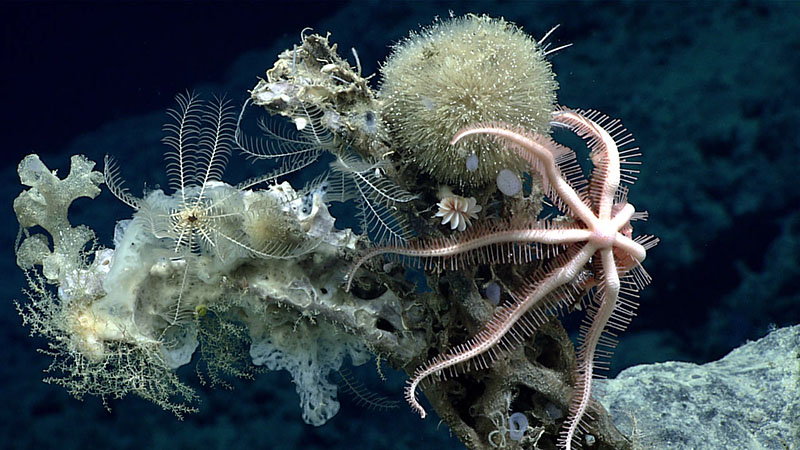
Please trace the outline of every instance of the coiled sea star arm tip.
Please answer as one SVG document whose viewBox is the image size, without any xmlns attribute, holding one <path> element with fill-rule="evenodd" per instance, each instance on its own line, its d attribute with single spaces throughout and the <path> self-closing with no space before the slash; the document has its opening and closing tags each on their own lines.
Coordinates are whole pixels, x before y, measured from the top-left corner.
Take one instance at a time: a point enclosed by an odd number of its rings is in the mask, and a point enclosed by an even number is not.
<svg viewBox="0 0 800 450">
<path fill-rule="evenodd" d="M 418 401 L 416 397 L 416 389 L 420 379 L 418 376 L 413 379 L 408 380 L 406 388 L 406 399 L 412 409 L 416 411 L 420 415 L 421 419 L 425 419 L 427 415 L 425 410 Z"/>
</svg>

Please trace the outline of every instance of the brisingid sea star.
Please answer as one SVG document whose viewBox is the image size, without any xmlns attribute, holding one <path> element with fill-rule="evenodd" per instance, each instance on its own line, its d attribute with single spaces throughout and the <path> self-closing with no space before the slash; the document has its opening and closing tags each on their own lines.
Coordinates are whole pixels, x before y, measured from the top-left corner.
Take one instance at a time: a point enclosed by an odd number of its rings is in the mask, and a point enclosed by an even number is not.
<svg viewBox="0 0 800 450">
<path fill-rule="evenodd" d="M 619 150 L 633 141 L 621 124 L 596 112 L 585 112 L 559 108 L 553 113 L 552 126 L 570 129 L 586 141 L 594 167 L 589 182 L 585 180 L 572 150 L 553 141 L 550 137 L 531 133 L 505 124 L 476 124 L 459 131 L 452 140 L 451 146 L 473 135 L 491 135 L 528 161 L 533 169 L 541 175 L 545 194 L 570 221 L 556 221 L 532 219 L 480 224 L 459 237 L 419 240 L 402 247 L 380 247 L 369 250 L 357 262 L 348 276 L 348 290 L 356 269 L 372 256 L 389 253 L 413 257 L 427 268 L 434 266 L 455 270 L 464 264 L 485 263 L 521 263 L 545 256 L 549 261 L 523 282 L 521 288 L 512 294 L 513 302 L 497 307 L 492 317 L 474 337 L 434 358 L 416 370 L 406 389 L 406 399 L 424 419 L 426 412 L 416 398 L 416 387 L 429 376 L 454 375 L 459 370 L 488 368 L 499 354 L 521 343 L 558 312 L 574 303 L 575 298 L 591 288 L 593 295 L 587 302 L 587 313 L 582 325 L 578 351 L 577 380 L 569 413 L 559 437 L 559 447 L 571 449 L 585 429 L 584 421 L 592 409 L 592 379 L 596 368 L 602 368 L 616 343 L 616 332 L 623 331 L 635 314 L 637 293 L 651 280 L 641 265 L 647 250 L 659 241 L 650 235 L 632 239 L 631 220 L 646 219 L 646 212 L 637 212 L 627 200 L 627 189 L 621 182 L 633 182 L 638 171 L 622 165 L 639 163 L 632 159 L 639 155 L 637 148 Z"/>
</svg>

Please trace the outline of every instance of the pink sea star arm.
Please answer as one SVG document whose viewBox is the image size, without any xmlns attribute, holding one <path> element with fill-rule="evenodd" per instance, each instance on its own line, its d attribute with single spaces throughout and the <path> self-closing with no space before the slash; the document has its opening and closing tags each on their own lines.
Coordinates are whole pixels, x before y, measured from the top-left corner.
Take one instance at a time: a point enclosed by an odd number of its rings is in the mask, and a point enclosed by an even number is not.
<svg viewBox="0 0 800 450">
<path fill-rule="evenodd" d="M 586 223 L 591 223 L 595 219 L 595 215 L 588 206 L 584 204 L 577 192 L 575 192 L 559 171 L 553 154 L 550 148 L 543 143 L 541 139 L 537 139 L 521 130 L 513 130 L 503 126 L 479 125 L 466 128 L 457 133 L 451 141 L 452 146 L 465 137 L 480 134 L 484 134 L 499 137 L 513 144 L 512 149 L 542 169 L 546 181 L 564 202 L 568 204 L 579 218 Z"/>
<path fill-rule="evenodd" d="M 441 373 L 445 370 L 461 363 L 475 359 L 489 351 L 495 349 L 499 343 L 526 313 L 539 306 L 541 302 L 557 289 L 575 279 L 583 267 L 589 260 L 596 249 L 591 245 L 586 245 L 563 266 L 553 270 L 537 284 L 537 288 L 530 291 L 526 297 L 518 299 L 509 307 L 501 307 L 478 334 L 472 339 L 440 357 L 435 358 L 418 369 L 414 376 L 409 382 L 406 388 L 406 398 L 413 409 L 419 413 L 422 418 L 426 417 L 426 412 L 417 399 L 416 394 L 416 388 L 426 378 L 432 375 Z M 531 327 L 526 331 L 531 334 L 536 330 L 529 329 L 540 325 L 544 320 L 545 315 L 541 314 L 528 323 Z M 554 307 L 559 305 L 546 305 Z"/>
</svg>

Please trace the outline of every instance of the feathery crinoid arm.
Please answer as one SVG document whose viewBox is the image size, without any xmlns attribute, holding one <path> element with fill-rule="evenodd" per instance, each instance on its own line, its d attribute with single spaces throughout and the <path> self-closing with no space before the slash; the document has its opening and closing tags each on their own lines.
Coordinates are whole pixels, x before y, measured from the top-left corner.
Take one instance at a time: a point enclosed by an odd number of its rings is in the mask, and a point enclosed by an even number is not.
<svg viewBox="0 0 800 450">
<path fill-rule="evenodd" d="M 135 210 L 139 210 L 140 206 L 140 200 L 132 195 L 124 185 L 124 183 L 119 172 L 119 168 L 114 158 L 108 155 L 106 155 L 104 159 L 104 170 L 103 172 L 104 180 L 111 193 L 121 201 Z"/>
<path fill-rule="evenodd" d="M 166 133 L 162 141 L 171 148 L 164 156 L 169 185 L 175 192 L 180 192 L 183 201 L 185 202 L 185 189 L 190 185 L 191 175 L 196 173 L 195 151 L 200 134 L 202 124 L 201 117 L 201 101 L 195 93 L 189 93 L 176 95 L 177 109 L 168 109 L 167 114 L 173 120 L 164 125 L 163 129 Z"/>
<path fill-rule="evenodd" d="M 301 161 L 310 160 L 315 161 L 323 151 L 333 151 L 340 146 L 334 135 L 322 125 L 321 121 L 324 115 L 320 108 L 304 105 L 297 109 L 303 113 L 294 118 L 291 125 L 284 122 L 273 121 L 262 116 L 258 121 L 258 128 L 264 134 L 264 138 L 253 137 L 245 134 L 242 129 L 242 123 L 245 109 L 249 103 L 249 99 L 243 107 L 238 117 L 235 133 L 235 141 L 241 152 L 250 158 L 262 160 L 272 160 Z"/>
<path fill-rule="evenodd" d="M 417 196 L 402 188 L 383 174 L 384 162 L 372 162 L 366 161 L 353 154 L 337 154 L 336 160 L 330 164 L 331 172 L 329 179 L 328 198 L 341 201 L 353 199 L 358 207 L 363 232 L 370 236 L 371 241 L 383 245 L 398 246 L 406 243 L 411 236 L 411 231 L 407 220 L 397 208 L 397 204 L 410 202 Z"/>
<path fill-rule="evenodd" d="M 235 141 L 234 137 L 236 124 L 234 110 L 230 101 L 222 97 L 215 97 L 212 101 L 201 104 L 202 123 L 194 157 L 195 162 L 191 180 L 192 185 L 202 186 L 200 195 L 208 182 L 221 180 L 226 165 L 233 145 Z"/>
</svg>

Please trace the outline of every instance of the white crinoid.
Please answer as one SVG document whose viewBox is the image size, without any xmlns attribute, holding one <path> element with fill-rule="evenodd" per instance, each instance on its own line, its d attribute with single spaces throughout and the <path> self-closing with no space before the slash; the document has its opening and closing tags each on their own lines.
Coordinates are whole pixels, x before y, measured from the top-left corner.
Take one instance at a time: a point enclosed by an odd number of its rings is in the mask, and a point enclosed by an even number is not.
<svg viewBox="0 0 800 450">
<path fill-rule="evenodd" d="M 437 205 L 440 208 L 434 217 L 442 217 L 442 225 L 450 224 L 451 230 L 464 231 L 467 226 L 471 225 L 471 219 L 477 219 L 477 213 L 482 210 L 482 206 L 478 205 L 474 197 L 465 198 L 451 193 L 446 193 Z"/>
<path fill-rule="evenodd" d="M 297 170 L 298 164 L 287 163 L 273 172 L 247 180 L 233 187 L 221 181 L 222 175 L 232 148 L 236 143 L 236 114 L 230 102 L 220 97 L 206 103 L 193 93 L 176 96 L 178 108 L 167 111 L 172 120 L 164 126 L 166 135 L 162 141 L 171 148 L 165 154 L 166 170 L 173 193 L 169 194 L 156 190 L 141 198 L 134 197 L 122 186 L 118 168 L 112 158 L 106 156 L 105 180 L 112 193 L 135 210 L 146 221 L 153 236 L 168 243 L 176 255 L 186 256 L 204 254 L 213 255 L 223 261 L 232 255 L 243 255 L 267 258 L 284 258 L 298 256 L 308 250 L 309 245 L 288 238 L 292 231 L 292 218 L 281 212 L 284 201 L 275 200 L 267 191 L 251 192 L 250 189 L 259 184 L 274 182 L 278 177 Z"/>
<path fill-rule="evenodd" d="M 165 154 L 166 170 L 172 194 L 157 189 L 140 198 L 132 196 L 122 184 L 118 167 L 112 158 L 106 157 L 104 180 L 115 196 L 136 210 L 133 221 L 145 230 L 139 240 L 149 242 L 149 249 L 162 255 L 168 261 L 166 273 L 178 274 L 177 299 L 168 298 L 157 312 L 171 326 L 193 320 L 195 305 L 185 297 L 185 290 L 200 279 L 212 279 L 212 273 L 228 271 L 245 258 L 289 259 L 311 252 L 321 240 L 309 234 L 289 211 L 295 201 L 302 201 L 292 189 L 292 196 L 280 196 L 277 189 L 253 190 L 257 184 L 275 182 L 278 177 L 294 171 L 300 166 L 298 161 L 290 161 L 270 173 L 247 180 L 233 186 L 222 181 L 222 175 L 235 142 L 236 115 L 231 103 L 221 97 L 207 102 L 192 93 L 175 97 L 179 108 L 169 110 L 170 122 L 165 125 L 166 135 L 162 141 L 170 148 Z"/>
<path fill-rule="evenodd" d="M 261 140 L 248 137 L 241 131 L 242 113 L 240 115 L 235 137 L 238 146 L 249 158 L 282 161 L 284 165 L 291 164 L 294 170 L 310 165 L 324 153 L 328 153 L 335 158 L 325 179 L 327 183 L 325 197 L 327 201 L 344 203 L 352 200 L 357 210 L 357 216 L 361 223 L 361 231 L 368 236 L 372 242 L 384 245 L 403 245 L 413 235 L 406 216 L 399 205 L 410 202 L 418 197 L 391 180 L 386 174 L 387 170 L 392 170 L 390 161 L 366 156 L 337 137 L 330 122 L 331 111 L 326 111 L 317 106 L 301 104 L 296 108 L 296 116 L 292 118 L 293 126 L 281 126 L 266 120 L 259 120 L 259 127 L 270 140 Z"/>
</svg>

